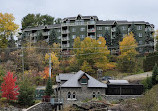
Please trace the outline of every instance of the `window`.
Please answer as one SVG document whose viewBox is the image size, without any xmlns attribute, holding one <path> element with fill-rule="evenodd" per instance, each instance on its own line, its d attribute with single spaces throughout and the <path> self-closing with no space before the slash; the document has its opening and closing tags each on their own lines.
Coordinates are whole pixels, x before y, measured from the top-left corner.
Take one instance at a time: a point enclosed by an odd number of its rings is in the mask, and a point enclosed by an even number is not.
<svg viewBox="0 0 158 111">
<path fill-rule="evenodd" d="M 97 97 L 100 97 L 100 92 L 98 90 Z"/>
<path fill-rule="evenodd" d="M 60 28 L 59 30 L 58 28 L 58 32 L 61 32 Z"/>
<path fill-rule="evenodd" d="M 139 48 L 139 52 L 143 52 L 143 48 Z"/>
<path fill-rule="evenodd" d="M 76 35 L 72 35 L 72 39 L 75 39 L 76 37 Z"/>
<path fill-rule="evenodd" d="M 87 78 L 82 78 L 81 80 L 81 84 L 87 84 Z"/>
<path fill-rule="evenodd" d="M 143 45 L 143 41 L 139 41 L 140 46 L 142 43 Z"/>
<path fill-rule="evenodd" d="M 111 28 L 109 27 L 105 27 L 105 30 L 109 30 Z"/>
<path fill-rule="evenodd" d="M 95 98 L 96 97 L 95 92 L 93 92 L 92 97 Z"/>
<path fill-rule="evenodd" d="M 75 92 L 73 92 L 72 99 L 76 99 L 76 95 Z"/>
<path fill-rule="evenodd" d="M 61 36 L 58 36 L 58 39 L 61 39 Z"/>
<path fill-rule="evenodd" d="M 141 37 L 142 37 L 142 33 L 139 33 L 138 36 Z"/>
<path fill-rule="evenodd" d="M 142 26 L 137 26 L 137 30 L 142 30 Z"/>
<path fill-rule="evenodd" d="M 74 28 L 72 28 L 72 32 L 76 32 L 76 29 Z"/>
<path fill-rule="evenodd" d="M 81 38 L 85 38 L 85 35 L 80 35 Z"/>
<path fill-rule="evenodd" d="M 71 99 L 71 94 L 72 93 L 68 92 L 67 99 Z"/>
<path fill-rule="evenodd" d="M 122 30 L 126 30 L 126 27 L 124 26 L 122 26 Z"/>
<path fill-rule="evenodd" d="M 102 27 L 97 27 L 97 30 L 102 30 Z"/>
<path fill-rule="evenodd" d="M 79 29 L 81 30 L 79 31 L 85 31 L 85 28 L 83 27 Z"/>
<path fill-rule="evenodd" d="M 102 37 L 102 34 L 99 34 L 96 36 L 101 37 Z"/>
</svg>

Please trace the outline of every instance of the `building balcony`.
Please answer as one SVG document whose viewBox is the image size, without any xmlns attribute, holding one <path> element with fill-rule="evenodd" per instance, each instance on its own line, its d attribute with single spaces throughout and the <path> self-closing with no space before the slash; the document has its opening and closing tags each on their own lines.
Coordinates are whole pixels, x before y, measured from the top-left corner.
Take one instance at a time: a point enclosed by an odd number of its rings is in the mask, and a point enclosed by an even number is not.
<svg viewBox="0 0 158 111">
<path fill-rule="evenodd" d="M 62 41 L 68 41 L 69 39 L 68 35 L 67 37 L 62 37 Z"/>
<path fill-rule="evenodd" d="M 49 32 L 43 32 L 42 35 L 44 36 L 48 36 L 49 34 Z"/>
<path fill-rule="evenodd" d="M 87 21 L 88 25 L 95 25 L 95 21 L 88 21 L 88 23 Z"/>
<path fill-rule="evenodd" d="M 111 31 L 114 32 L 116 31 L 116 28 L 112 28 Z"/>
<path fill-rule="evenodd" d="M 62 30 L 62 34 L 65 34 L 69 33 L 69 30 Z"/>
<path fill-rule="evenodd" d="M 96 29 L 92 28 L 94 29 L 88 29 L 88 32 L 96 32 Z"/>
<path fill-rule="evenodd" d="M 77 22 L 73 23 L 62 23 L 62 26 L 70 26 L 83 25 L 87 25 L 87 23 L 85 22 Z"/>
<path fill-rule="evenodd" d="M 89 37 L 93 39 L 95 39 L 95 36 L 91 35 Z"/>
<path fill-rule="evenodd" d="M 62 44 L 61 46 L 62 48 L 66 48 L 70 47 L 70 46 L 69 42 L 68 44 Z"/>
<path fill-rule="evenodd" d="M 34 37 L 37 36 L 37 33 L 32 33 L 31 32 L 30 37 Z"/>
</svg>

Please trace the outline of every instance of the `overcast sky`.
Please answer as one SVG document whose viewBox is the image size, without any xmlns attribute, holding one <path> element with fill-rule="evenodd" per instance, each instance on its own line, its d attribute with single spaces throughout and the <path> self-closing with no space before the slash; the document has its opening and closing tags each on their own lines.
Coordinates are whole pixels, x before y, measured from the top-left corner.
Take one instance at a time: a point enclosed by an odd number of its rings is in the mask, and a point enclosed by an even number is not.
<svg viewBox="0 0 158 111">
<path fill-rule="evenodd" d="M 60 18 L 76 16 L 79 14 L 84 15 L 94 15 L 98 16 L 99 19 L 104 20 L 122 20 L 135 21 L 133 20 L 141 21 L 145 21 L 154 24 L 156 29 L 158 29 L 158 0 L 0 0 L 0 12 L 5 13 L 13 13 L 14 17 L 16 18 L 15 22 L 20 25 L 21 25 L 21 21 L 23 17 L 27 15 L 28 13 L 32 13 L 37 14 L 37 13 L 46 14 L 50 15 L 56 18 L 60 17 Z"/>
</svg>

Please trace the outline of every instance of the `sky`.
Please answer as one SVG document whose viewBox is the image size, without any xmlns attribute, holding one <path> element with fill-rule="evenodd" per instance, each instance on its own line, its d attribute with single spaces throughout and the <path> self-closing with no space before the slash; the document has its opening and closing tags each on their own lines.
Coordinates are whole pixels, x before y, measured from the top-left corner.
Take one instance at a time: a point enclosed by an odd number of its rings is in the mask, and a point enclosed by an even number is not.
<svg viewBox="0 0 158 111">
<path fill-rule="evenodd" d="M 155 25 L 155 29 L 158 29 L 158 0 L 0 0 L 0 12 L 5 13 L 11 13 L 14 15 L 15 19 L 15 23 L 16 23 L 21 26 L 21 21 L 23 17 L 30 13 L 36 14 L 38 13 L 43 14 L 47 14 L 56 18 L 61 18 L 77 16 L 79 14 L 83 15 L 84 16 L 91 16 L 96 15 L 101 20 L 118 20 L 139 21 L 145 21 Z"/>
</svg>

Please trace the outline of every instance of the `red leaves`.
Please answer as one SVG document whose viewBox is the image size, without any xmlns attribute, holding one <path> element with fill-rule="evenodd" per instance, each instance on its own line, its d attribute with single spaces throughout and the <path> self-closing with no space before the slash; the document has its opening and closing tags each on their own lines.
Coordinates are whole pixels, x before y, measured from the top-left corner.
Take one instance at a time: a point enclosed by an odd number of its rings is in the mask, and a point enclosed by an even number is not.
<svg viewBox="0 0 158 111">
<path fill-rule="evenodd" d="M 13 77 L 13 73 L 9 72 L 8 72 L 6 76 L 2 79 L 4 79 L 4 81 L 1 85 L 2 97 L 6 97 L 8 101 L 9 100 L 17 100 L 17 96 L 20 94 L 18 92 L 19 88 L 16 84 L 15 86 L 16 78 L 17 77 Z"/>
</svg>

